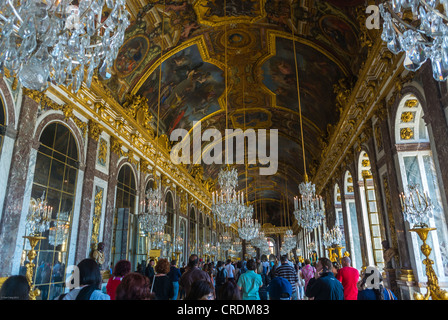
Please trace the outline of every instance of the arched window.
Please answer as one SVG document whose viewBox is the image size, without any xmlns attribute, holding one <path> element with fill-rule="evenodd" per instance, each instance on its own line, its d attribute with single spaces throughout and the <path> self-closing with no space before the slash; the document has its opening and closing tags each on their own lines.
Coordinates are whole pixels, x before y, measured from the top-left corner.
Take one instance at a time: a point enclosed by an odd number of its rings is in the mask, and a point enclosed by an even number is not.
<svg viewBox="0 0 448 320">
<path fill-rule="evenodd" d="M 173 197 L 171 192 L 167 192 L 165 200 L 167 207 L 167 222 L 165 226 L 165 232 L 167 243 L 172 244 L 175 238 L 173 232 L 174 234 L 174 202 Z M 165 247 L 167 251 L 165 254 L 166 257 L 171 257 L 173 252 L 173 245 L 169 245 Z"/>
<path fill-rule="evenodd" d="M 137 257 L 135 254 L 131 258 L 131 253 L 133 252 L 132 243 L 132 237 L 133 235 L 130 230 L 135 229 L 132 227 L 134 222 L 132 217 L 136 212 L 136 181 L 133 170 L 130 165 L 126 164 L 121 167 L 118 175 L 115 206 L 115 213 L 112 244 L 112 262 L 114 266 L 119 260 L 126 259 L 131 261 L 135 265 Z"/>
<path fill-rule="evenodd" d="M 344 196 L 346 205 L 347 223 L 347 229 L 350 246 L 350 253 L 352 262 L 352 266 L 359 269 L 362 267 L 362 259 L 360 241 L 360 237 L 356 207 L 354 192 L 353 179 L 351 173 L 348 171 L 346 171 L 344 179 Z"/>
<path fill-rule="evenodd" d="M 53 208 L 51 218 L 50 229 L 41 234 L 45 239 L 40 241 L 37 248 L 37 256 L 34 283 L 41 291 L 40 299 L 45 300 L 50 300 L 62 293 L 68 254 L 76 187 L 79 163 L 78 162 L 78 149 L 73 135 L 67 127 L 60 123 L 50 123 L 43 131 L 40 137 L 40 144 L 37 155 L 30 202 L 30 211 L 33 204 L 43 201 L 47 201 L 47 205 Z M 26 251 L 30 249 L 28 242 L 24 242 L 24 248 L 22 256 L 22 265 L 26 264 Z"/>
<path fill-rule="evenodd" d="M 205 252 L 204 251 L 204 230 L 205 232 L 204 223 L 204 216 L 202 212 L 200 210 L 199 212 L 199 219 L 198 224 L 199 228 L 198 235 L 198 240 L 199 248 L 198 246 L 199 255 L 202 257 Z"/>
<path fill-rule="evenodd" d="M 402 181 L 404 193 L 408 193 L 408 187 L 412 185 L 418 185 L 420 191 L 427 193 L 430 198 L 433 205 L 433 218 L 430 219 L 429 226 L 437 228 L 437 230 L 429 233 L 427 243 L 433 250 L 430 258 L 435 260 L 434 268 L 440 281 L 445 281 L 448 277 L 448 234 L 446 220 L 443 206 L 441 198 L 437 175 L 431 151 L 431 141 L 423 119 L 423 110 L 419 101 L 413 94 L 408 94 L 403 97 L 398 107 L 395 122 L 395 140 L 397 148 L 397 154 L 400 171 L 400 175 L 398 178 Z M 426 278 L 424 266 L 421 261 L 425 258 L 420 249 L 421 241 L 415 233 L 411 233 L 414 255 L 416 259 L 415 263 L 418 279 Z"/>
<path fill-rule="evenodd" d="M 275 241 L 271 238 L 267 238 L 267 241 L 269 249 L 269 253 L 268 258 L 271 254 L 272 255 L 276 256 L 275 243 Z"/>
<path fill-rule="evenodd" d="M 179 255 L 179 266 L 182 266 L 182 263 L 186 262 L 185 255 L 186 257 L 186 245 L 185 247 L 186 239 L 186 220 L 182 218 L 180 218 L 179 227 L 179 234 L 183 240 L 183 244 L 181 252 Z"/>
<path fill-rule="evenodd" d="M 362 202 L 363 214 L 367 246 L 367 261 L 362 261 L 370 265 L 376 265 L 381 271 L 384 267 L 384 263 L 382 241 L 380 224 L 375 186 L 371 170 L 370 158 L 366 152 L 362 151 L 360 155 L 358 165 L 359 171 L 358 175 L 361 201 Z"/>
<path fill-rule="evenodd" d="M 137 218 L 135 225 L 135 233 L 137 238 L 136 241 L 136 252 L 135 257 L 136 263 L 146 263 L 148 258 L 148 253 L 150 249 L 150 236 L 142 228 Z M 146 198 L 146 194 L 148 193 L 150 189 L 154 187 L 154 180 L 150 179 L 147 183 L 145 187 L 145 192 L 143 196 Z M 144 206 L 143 204 L 145 200 L 142 198 L 140 202 L 141 206 L 140 210 L 144 210 Z M 141 212 L 136 212 L 139 213 Z"/>
<path fill-rule="evenodd" d="M 343 236 L 342 239 L 341 246 L 345 248 L 346 248 L 345 235 L 345 230 L 344 223 L 342 206 L 341 199 L 341 192 L 338 184 L 336 182 L 334 189 L 334 197 L 335 211 L 336 217 L 335 226 L 339 226 L 340 229 Z"/>
<path fill-rule="evenodd" d="M 206 233 L 205 242 L 210 244 L 211 246 L 211 231 L 210 218 L 207 214 L 206 216 Z"/>
<path fill-rule="evenodd" d="M 189 220 L 190 227 L 189 225 L 189 252 L 190 254 L 195 253 L 197 253 L 196 231 L 196 225 L 197 225 L 195 209 L 191 207 L 190 211 Z"/>
</svg>

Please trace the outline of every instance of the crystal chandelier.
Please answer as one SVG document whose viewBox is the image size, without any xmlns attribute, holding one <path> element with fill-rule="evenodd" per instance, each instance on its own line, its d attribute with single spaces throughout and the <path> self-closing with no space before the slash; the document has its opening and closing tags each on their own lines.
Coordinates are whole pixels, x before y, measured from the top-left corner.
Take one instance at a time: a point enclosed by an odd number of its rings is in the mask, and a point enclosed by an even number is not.
<svg viewBox="0 0 448 320">
<path fill-rule="evenodd" d="M 323 236 L 323 243 L 325 247 L 331 247 L 334 245 L 340 246 L 342 241 L 343 236 L 339 226 L 335 226 L 333 229 L 329 230 L 326 231 Z"/>
<path fill-rule="evenodd" d="M 266 241 L 266 239 L 265 234 L 263 230 L 260 230 L 257 237 L 251 240 L 252 245 L 258 248 L 262 247 L 264 242 Z"/>
<path fill-rule="evenodd" d="M 28 89 L 43 91 L 52 83 L 67 86 L 71 85 L 74 92 L 78 91 L 84 78 L 85 69 L 88 69 L 85 82 L 89 88 L 95 68 L 99 67 L 100 75 L 107 80 L 110 76 L 110 69 L 124 40 L 125 31 L 129 24 L 129 13 L 126 8 L 126 0 L 6 0 L 0 2 L 0 26 L 1 32 L 0 55 L 0 72 L 7 68 L 12 76 L 16 76 L 21 84 Z"/>
<path fill-rule="evenodd" d="M 265 240 L 261 245 L 259 248 L 260 250 L 260 254 L 262 255 L 264 254 L 268 256 L 270 254 L 270 250 L 269 245 L 265 237 Z"/>
<path fill-rule="evenodd" d="M 431 200 L 427 195 L 426 192 L 422 193 L 419 189 L 419 185 L 408 185 L 409 193 L 407 196 L 403 193 L 400 194 L 400 199 L 402 210 L 405 220 L 410 223 L 414 224 L 414 227 L 427 227 L 429 220 L 433 215 L 432 213 L 433 207 Z"/>
<path fill-rule="evenodd" d="M 223 251 L 226 251 L 231 249 L 232 245 L 232 239 L 228 232 L 224 232 L 222 236 L 221 237 L 221 241 L 220 246 Z"/>
<path fill-rule="evenodd" d="M 304 140 L 303 127 L 302 113 L 300 95 L 299 79 L 295 37 L 294 28 L 292 28 L 293 44 L 293 48 L 295 65 L 297 89 L 297 95 L 299 110 L 300 130 L 301 134 L 302 152 L 304 171 L 304 178 L 305 182 L 302 182 L 299 186 L 299 191 L 301 195 L 301 200 L 296 197 L 294 199 L 294 203 L 295 209 L 293 213 L 299 224 L 303 228 L 309 231 L 320 225 L 324 218 L 324 209 L 322 197 L 315 195 L 315 185 L 308 181 Z M 293 15 L 293 7 L 291 2 L 291 11 Z"/>
<path fill-rule="evenodd" d="M 232 247 L 235 252 L 241 252 L 242 250 L 242 243 L 241 239 L 237 239 L 233 242 Z"/>
<path fill-rule="evenodd" d="M 434 79 L 438 81 L 445 81 L 448 76 L 448 19 L 447 14 L 448 4 L 448 0 L 388 0 L 379 5 L 381 15 L 384 21 L 382 35 L 382 40 L 386 42 L 389 50 L 395 54 L 402 52 L 405 53 L 404 67 L 410 71 L 417 71 L 429 58 L 431 61 Z"/>
<path fill-rule="evenodd" d="M 179 253 L 181 253 L 183 249 L 184 239 L 179 235 L 177 235 L 175 239 L 174 246 L 174 252 Z"/>
<path fill-rule="evenodd" d="M 288 229 L 285 234 L 284 239 L 282 242 L 282 247 L 286 252 L 290 252 L 291 250 L 295 248 L 296 244 L 296 239 L 293 234 L 293 231 L 290 229 Z"/>
<path fill-rule="evenodd" d="M 315 250 L 316 248 L 316 246 L 314 242 L 310 242 L 307 246 L 308 251 L 311 252 Z"/>
<path fill-rule="evenodd" d="M 152 232 L 151 247 L 151 248 L 156 249 L 164 250 L 166 248 L 167 242 L 167 235 L 165 235 L 164 231 L 158 231 L 153 233 Z"/>
<path fill-rule="evenodd" d="M 54 223 L 55 225 L 49 229 L 49 234 L 48 238 L 49 244 L 56 247 L 56 246 L 61 245 L 66 242 L 67 238 L 68 238 L 69 228 L 69 215 L 68 211 L 63 213 L 59 213 L 58 221 Z"/>
<path fill-rule="evenodd" d="M 221 188 L 219 193 L 216 191 L 212 193 L 212 211 L 219 221 L 228 227 L 235 223 L 242 218 L 245 211 L 245 207 L 243 203 L 244 195 L 243 197 L 243 192 L 237 192 L 236 188 L 238 184 L 238 174 L 236 169 L 221 169 L 221 170 L 218 176 L 218 182 Z"/>
<path fill-rule="evenodd" d="M 295 197 L 294 200 L 294 215 L 298 222 L 298 224 L 308 231 L 312 230 L 320 225 L 325 217 L 324 204 L 321 196 L 315 196 L 315 185 L 310 182 L 307 181 L 299 185 L 299 190 L 301 194 L 301 198 Z"/>
<path fill-rule="evenodd" d="M 45 198 L 45 190 L 41 197 L 37 199 L 31 198 L 29 210 L 26 219 L 26 226 L 27 234 L 35 236 L 49 230 L 53 207 L 47 205 L 47 202 Z"/>
<path fill-rule="evenodd" d="M 150 234 L 164 232 L 164 227 L 167 221 L 167 215 L 166 213 L 167 205 L 165 201 L 160 183 L 157 188 L 151 188 L 146 194 L 146 198 L 143 204 L 143 210 L 138 216 L 138 220 L 142 228 L 145 232 Z"/>
<path fill-rule="evenodd" d="M 250 256 L 250 257 L 254 257 L 256 256 L 256 252 L 255 248 L 251 245 L 247 245 L 246 248 L 246 254 Z"/>
<path fill-rule="evenodd" d="M 210 254 L 212 258 L 213 256 L 213 258 L 217 256 L 218 254 L 218 250 L 216 245 L 212 245 L 210 249 Z"/>
<path fill-rule="evenodd" d="M 253 205 L 250 205 L 245 207 L 245 213 L 243 217 L 238 223 L 238 230 L 240 238 L 249 241 L 257 237 L 261 226 L 257 219 L 253 219 L 252 217 L 253 213 L 254 210 Z"/>
</svg>

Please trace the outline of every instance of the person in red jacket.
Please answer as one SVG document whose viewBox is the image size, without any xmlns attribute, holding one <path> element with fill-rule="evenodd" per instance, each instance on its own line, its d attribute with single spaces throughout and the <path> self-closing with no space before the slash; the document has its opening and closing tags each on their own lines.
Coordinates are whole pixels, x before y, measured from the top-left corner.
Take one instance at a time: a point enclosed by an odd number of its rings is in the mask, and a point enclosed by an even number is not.
<svg viewBox="0 0 448 320">
<path fill-rule="evenodd" d="M 342 268 L 338 272 L 336 276 L 337 280 L 341 282 L 344 288 L 344 300 L 357 300 L 358 292 L 357 284 L 359 280 L 359 271 L 355 268 L 351 267 L 351 259 L 348 257 L 344 257 L 341 262 Z"/>
</svg>

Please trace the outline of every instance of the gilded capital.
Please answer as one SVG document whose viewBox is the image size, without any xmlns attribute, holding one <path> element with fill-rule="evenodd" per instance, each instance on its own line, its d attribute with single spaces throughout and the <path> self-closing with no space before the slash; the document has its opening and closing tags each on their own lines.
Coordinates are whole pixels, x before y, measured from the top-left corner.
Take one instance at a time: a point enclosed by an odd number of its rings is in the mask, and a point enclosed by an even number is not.
<svg viewBox="0 0 448 320">
<path fill-rule="evenodd" d="M 112 136 L 111 139 L 111 148 L 112 152 L 113 152 L 120 156 L 121 154 L 122 156 L 122 144 L 117 138 Z"/>
<path fill-rule="evenodd" d="M 96 141 L 98 141 L 102 131 L 102 127 L 95 121 L 93 120 L 89 120 L 88 127 L 88 131 L 89 137 L 95 140 Z"/>
</svg>

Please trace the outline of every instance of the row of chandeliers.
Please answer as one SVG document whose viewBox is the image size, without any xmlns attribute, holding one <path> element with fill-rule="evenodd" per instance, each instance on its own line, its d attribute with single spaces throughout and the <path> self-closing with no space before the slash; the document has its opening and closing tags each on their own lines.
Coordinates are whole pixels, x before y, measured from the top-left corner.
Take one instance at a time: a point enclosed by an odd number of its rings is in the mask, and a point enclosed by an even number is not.
<svg viewBox="0 0 448 320">
<path fill-rule="evenodd" d="M 236 222 L 238 229 L 238 233 L 241 239 L 251 242 L 251 245 L 259 248 L 261 252 L 268 253 L 269 249 L 268 242 L 259 222 L 253 218 L 253 206 L 249 204 L 248 199 L 246 206 L 244 203 L 244 193 L 236 190 L 238 183 L 238 173 L 236 169 L 228 166 L 221 170 L 218 176 L 218 181 L 220 188 L 219 192 L 212 193 L 212 212 L 219 221 L 229 227 Z M 304 143 L 298 72 L 294 28 L 291 28 L 292 32 L 296 73 L 297 89 L 301 134 L 304 168 L 304 172 L 305 182 L 301 183 L 299 187 L 301 197 L 294 197 L 294 215 L 299 225 L 307 231 L 311 231 L 320 225 L 325 217 L 324 212 L 324 204 L 321 196 L 316 196 L 315 191 L 315 185 L 308 181 L 306 167 Z M 281 246 L 284 255 L 296 247 L 297 242 L 291 229 L 287 229 Z M 227 114 L 228 105 L 227 100 L 227 46 L 225 46 L 225 79 L 226 83 L 225 87 L 226 91 L 225 107 L 226 113 L 226 130 L 228 125 Z M 231 247 L 231 241 L 230 237 L 227 233 L 223 239 L 226 249 Z M 245 122 L 244 89 L 244 80 L 243 82 L 243 98 L 244 120 Z M 236 248 L 240 248 L 240 240 L 234 242 Z M 246 162 L 246 194 L 247 192 L 247 183 L 248 179 Z M 293 8 L 291 3 L 291 21 L 293 21 Z M 227 29 L 225 29 L 225 39 L 227 39 Z M 287 203 L 287 189 L 286 191 L 285 203 Z"/>
<path fill-rule="evenodd" d="M 212 192 L 212 212 L 218 221 L 222 223 L 227 227 L 237 224 L 238 230 L 238 234 L 241 239 L 236 239 L 233 242 L 231 235 L 226 231 L 222 237 L 221 248 L 224 250 L 231 250 L 237 252 L 241 252 L 242 248 L 242 240 L 249 241 L 256 239 L 260 236 L 260 230 L 261 226 L 257 219 L 253 218 L 254 210 L 253 205 L 249 204 L 248 198 L 247 187 L 248 178 L 247 171 L 247 160 L 246 162 L 246 172 L 245 176 L 246 184 L 246 197 L 243 192 L 237 192 L 238 180 L 238 173 L 236 169 L 227 166 L 219 172 L 218 177 L 219 191 Z M 225 42 L 225 94 L 226 130 L 228 127 L 228 94 L 227 45 L 227 40 Z M 246 252 L 253 257 L 255 251 L 252 246 L 246 246 Z M 244 120 L 244 130 L 245 128 L 245 107 L 244 100 L 245 91 L 243 78 L 243 98 Z M 224 38 L 227 39 L 227 25 L 223 28 L 225 33 Z M 226 16 L 226 1 L 224 1 L 224 11 Z M 257 243 L 252 242 L 253 246 Z M 246 142 L 244 146 L 246 149 Z"/>
</svg>

